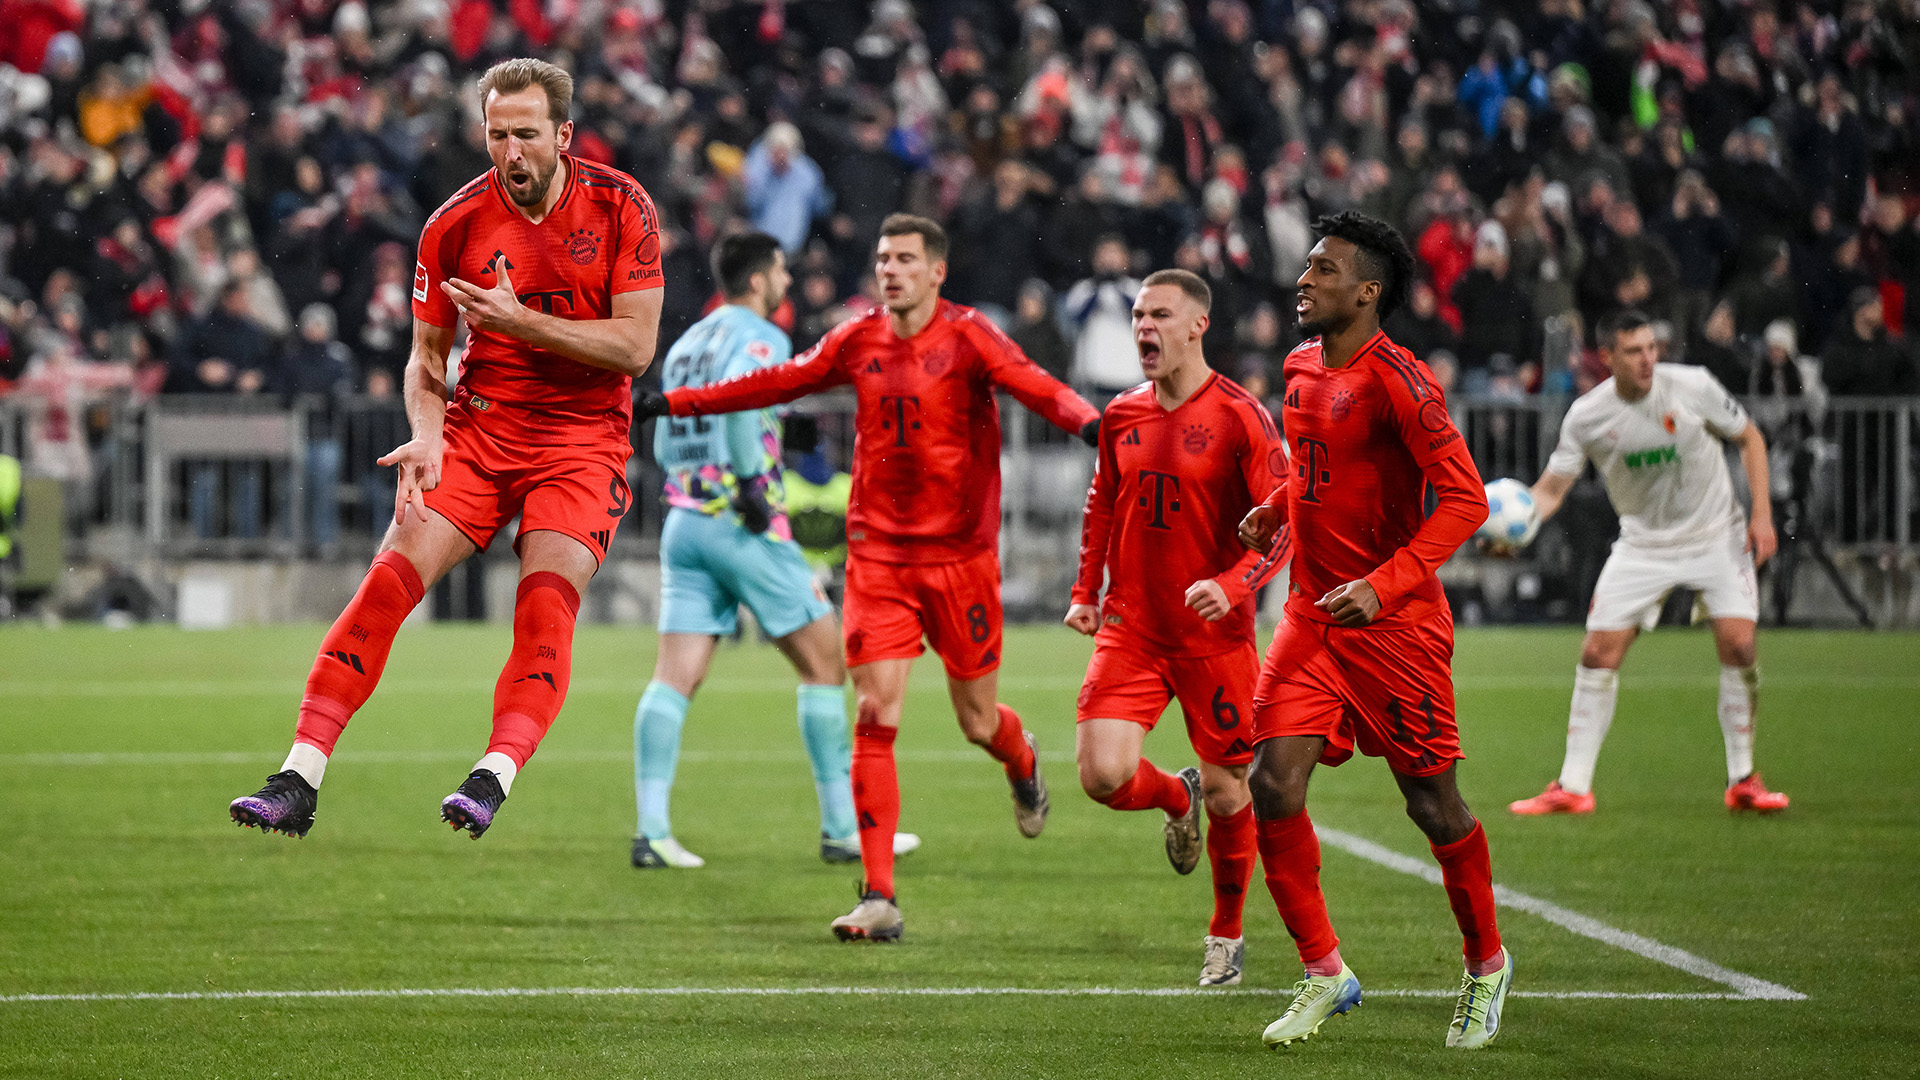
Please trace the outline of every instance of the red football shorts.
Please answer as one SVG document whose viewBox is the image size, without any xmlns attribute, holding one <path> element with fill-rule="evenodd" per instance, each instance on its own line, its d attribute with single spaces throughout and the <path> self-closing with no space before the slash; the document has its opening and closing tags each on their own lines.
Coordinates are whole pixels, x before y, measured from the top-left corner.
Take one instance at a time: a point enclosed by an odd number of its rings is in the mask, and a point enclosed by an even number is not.
<svg viewBox="0 0 1920 1080">
<path fill-rule="evenodd" d="M 1179 700 L 1189 738 L 1199 759 L 1210 764 L 1235 767 L 1252 761 L 1252 692 L 1260 664 L 1257 650 L 1251 640 L 1242 647 L 1207 657 L 1166 657 L 1138 647 L 1105 644 L 1097 645 L 1078 699 L 1077 718 L 1081 722 L 1098 717 L 1128 720 L 1152 730 L 1171 700 Z"/>
<path fill-rule="evenodd" d="M 440 485 L 425 494 L 426 503 L 484 551 L 496 533 L 518 515 L 521 521 L 515 543 L 529 531 L 550 530 L 569 536 L 587 546 L 597 560 L 603 561 L 616 528 L 632 502 L 625 471 L 631 448 L 624 443 L 583 445 L 528 445 L 495 439 L 477 423 L 452 412 L 444 429 L 445 447 Z"/>
<path fill-rule="evenodd" d="M 1331 766 L 1347 761 L 1356 746 L 1365 755 L 1385 758 L 1396 773 L 1417 776 L 1436 774 L 1463 757 L 1459 744 L 1451 669 L 1453 642 L 1451 612 L 1444 603 L 1436 605 L 1433 615 L 1403 629 L 1351 628 L 1330 625 L 1286 614 L 1265 659 L 1254 694 L 1254 742 L 1281 736 L 1318 736 L 1327 739 L 1320 761 Z"/>
<path fill-rule="evenodd" d="M 843 617 L 847 664 L 852 667 L 887 659 L 914 658 L 924 652 L 922 637 L 941 658 L 949 676 L 960 681 L 977 678 L 998 669 L 1002 645 L 1001 576 L 997 553 L 989 551 L 960 562 L 929 564 L 889 564 L 851 555 L 846 566 Z"/>
</svg>

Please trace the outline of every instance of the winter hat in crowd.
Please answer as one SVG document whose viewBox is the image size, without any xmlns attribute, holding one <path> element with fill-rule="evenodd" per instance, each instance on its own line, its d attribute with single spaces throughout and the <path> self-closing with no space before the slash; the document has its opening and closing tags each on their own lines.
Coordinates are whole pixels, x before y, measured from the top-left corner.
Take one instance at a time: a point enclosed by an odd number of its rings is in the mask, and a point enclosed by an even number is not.
<svg viewBox="0 0 1920 1080">
<path fill-rule="evenodd" d="M 1485 248 L 1496 251 L 1500 257 L 1505 258 L 1509 255 L 1510 250 L 1508 234 L 1503 225 L 1497 220 L 1489 220 L 1480 225 L 1476 233 L 1475 244 L 1476 249 Z"/>
<path fill-rule="evenodd" d="M 1796 333 L 1793 324 L 1789 319 L 1775 319 L 1767 325 L 1763 333 L 1763 339 L 1768 348 L 1777 348 L 1789 356 L 1794 356 L 1798 354 Z"/>
</svg>

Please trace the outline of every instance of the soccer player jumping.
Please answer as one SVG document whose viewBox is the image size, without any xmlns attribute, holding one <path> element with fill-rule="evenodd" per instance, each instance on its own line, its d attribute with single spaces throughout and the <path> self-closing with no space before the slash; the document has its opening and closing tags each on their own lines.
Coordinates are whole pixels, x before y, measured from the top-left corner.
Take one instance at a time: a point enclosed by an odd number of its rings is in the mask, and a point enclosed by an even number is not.
<svg viewBox="0 0 1920 1080">
<path fill-rule="evenodd" d="M 1132 323 L 1145 383 L 1114 398 L 1102 417 L 1097 465 L 1083 520 L 1080 572 L 1064 622 L 1097 642 L 1077 707 L 1077 759 L 1082 787 L 1091 798 L 1117 810 L 1160 809 L 1164 814 L 1167 857 L 1180 874 L 1190 873 L 1200 858 L 1202 805 L 1209 819 L 1205 845 L 1212 872 L 1216 908 L 1204 944 L 1201 986 L 1235 985 L 1241 981 L 1244 953 L 1242 914 L 1256 856 L 1254 817 L 1247 788 L 1253 689 L 1258 667 L 1253 594 L 1285 562 L 1286 540 L 1268 557 L 1237 544 L 1233 528 L 1285 478 L 1286 460 L 1272 416 L 1250 393 L 1210 370 L 1200 347 L 1212 304 L 1209 286 L 1187 270 L 1163 270 L 1147 276 L 1132 308 Z M 1142 757 L 1145 736 L 1176 697 L 1200 766 L 1169 775 Z"/>
<path fill-rule="evenodd" d="M 415 322 L 404 392 L 412 439 L 379 460 L 400 467 L 393 524 L 359 590 L 325 637 L 300 704 L 295 741 L 284 766 L 258 793 L 233 801 L 229 812 L 237 823 L 303 837 L 310 827 L 327 761 L 347 722 L 374 690 L 400 624 L 436 580 L 478 550 L 518 515 L 521 573 L 514 612 L 513 647 L 495 689 L 492 738 L 472 773 L 441 803 L 442 820 L 479 838 L 565 701 L 578 598 L 597 568 L 631 499 L 626 479 L 632 377 L 645 372 L 654 354 L 662 294 L 658 223 L 650 197 L 627 175 L 570 156 L 572 76 L 542 60 L 516 59 L 493 65 L 478 83 L 492 168 L 462 188 L 430 218 L 422 234 L 412 293 Z M 447 370 L 459 317 L 471 330 L 457 387 L 448 401 Z"/>
<path fill-rule="evenodd" d="M 812 768 L 820 810 L 820 854 L 831 863 L 857 862 L 859 851 L 850 780 L 850 746 L 843 685 L 845 677 L 837 620 L 792 537 L 783 502 L 780 423 L 769 409 L 710 417 L 664 419 L 654 432 L 654 456 L 666 473 L 665 500 L 670 506 L 662 532 L 660 634 L 656 667 L 635 711 L 634 742 L 639 828 L 632 843 L 632 864 L 641 868 L 698 868 L 705 863 L 673 837 L 669 807 L 683 724 L 692 698 L 708 672 L 720 636 L 734 634 L 743 603 L 799 673 L 798 720 Z M 791 341 L 769 318 L 782 302 L 791 280 L 779 242 L 763 232 L 725 236 L 714 245 L 711 267 L 727 301 L 681 336 L 664 357 L 664 387 L 700 386 L 789 360 Z M 918 837 L 905 832 L 896 836 L 896 852 L 918 848 Z"/>
<path fill-rule="evenodd" d="M 884 304 L 840 325 L 797 360 L 711 385 L 642 397 L 640 408 L 650 415 L 694 416 L 761 408 L 851 383 L 857 402 L 844 608 L 846 658 L 857 697 L 852 774 L 865 881 L 858 906 L 831 926 L 841 940 L 897 940 L 903 925 L 893 883 L 894 840 L 900 805 L 893 749 L 911 665 L 928 640 L 945 664 L 951 702 L 964 735 L 1005 766 L 1022 835 L 1036 837 L 1044 826 L 1049 804 L 1031 738 L 1012 709 L 996 702 L 1002 628 L 998 552 L 1001 435 L 995 389 L 1001 388 L 1060 428 L 1096 441 L 1099 415 L 1088 403 L 1037 367 L 988 318 L 939 296 L 946 275 L 947 235 L 937 222 L 897 213 L 883 221 L 875 265 Z"/>
<path fill-rule="evenodd" d="M 1598 335 L 1613 376 L 1574 402 L 1563 421 L 1559 443 L 1532 492 L 1542 521 L 1556 513 L 1588 460 L 1594 461 L 1620 517 L 1621 533 L 1597 582 L 1575 678 L 1562 773 L 1540 795 L 1509 804 L 1517 815 L 1593 812 L 1592 781 L 1601 745 L 1613 719 L 1620 667 L 1642 624 L 1671 589 L 1682 585 L 1698 589 L 1710 617 L 1721 668 L 1718 716 L 1723 733 L 1728 779 L 1723 799 L 1729 810 L 1769 813 L 1787 809 L 1788 796 L 1767 789 L 1753 766 L 1753 724 L 1759 684 L 1755 636 L 1758 611 L 1756 571 L 1775 551 L 1765 439 L 1737 401 L 1704 368 L 1657 363 L 1658 345 L 1648 316 L 1627 310 L 1601 320 Z M 1744 520 L 1733 494 L 1721 439 L 1736 443 L 1754 499 L 1752 520 Z"/>
<path fill-rule="evenodd" d="M 1414 822 L 1428 838 L 1463 938 L 1466 966 L 1446 1044 L 1475 1049 L 1496 1036 L 1513 969 L 1496 925 L 1486 834 L 1457 791 L 1454 764 L 1461 758 L 1451 676 L 1452 618 L 1436 571 L 1489 514 L 1477 470 L 1427 367 L 1381 334 L 1380 322 L 1400 306 L 1409 290 L 1414 261 L 1402 237 L 1387 224 L 1355 212 L 1344 212 L 1313 223 L 1319 239 L 1298 282 L 1297 316 L 1309 338 L 1286 358 L 1283 421 L 1293 471 L 1286 486 L 1242 521 L 1242 542 L 1265 551 L 1282 522 L 1290 524 L 1294 546 L 1289 601 L 1262 669 L 1254 703 L 1255 757 L 1249 778 L 1266 881 L 1307 971 L 1292 1003 L 1263 1033 L 1269 1047 L 1308 1038 L 1328 1019 L 1361 1003 L 1361 985 L 1341 957 L 1319 883 L 1320 845 L 1306 811 L 1307 782 L 1316 763 L 1338 765 L 1359 750 L 1388 760 Z M 1433 513 L 1425 512 L 1428 485 L 1438 497 Z"/>
</svg>

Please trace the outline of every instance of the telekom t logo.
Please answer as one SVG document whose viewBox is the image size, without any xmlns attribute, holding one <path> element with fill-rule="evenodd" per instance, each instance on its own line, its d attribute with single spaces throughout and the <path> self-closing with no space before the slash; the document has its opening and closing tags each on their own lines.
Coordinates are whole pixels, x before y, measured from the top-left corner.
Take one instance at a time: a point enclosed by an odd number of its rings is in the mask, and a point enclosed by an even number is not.
<svg viewBox="0 0 1920 1080">
<path fill-rule="evenodd" d="M 1165 514 L 1180 511 L 1180 478 L 1176 475 L 1143 468 L 1139 473 L 1139 485 L 1141 492 L 1138 498 L 1138 506 L 1150 512 L 1149 528 L 1171 529 Z"/>
<path fill-rule="evenodd" d="M 1295 470 L 1297 479 L 1304 483 L 1300 496 L 1303 501 L 1318 504 L 1317 491 L 1318 485 L 1330 483 L 1332 479 L 1331 472 L 1326 466 L 1330 456 L 1327 444 L 1322 441 L 1302 436 L 1296 438 Z"/>
<path fill-rule="evenodd" d="M 923 426 L 917 418 L 920 408 L 920 397 L 913 395 L 883 395 L 880 399 L 882 409 L 892 411 L 892 420 L 883 419 L 881 423 L 882 430 L 893 429 L 895 436 L 894 447 L 907 447 L 906 433 L 908 429 L 919 430 Z M 908 417 L 910 408 L 913 418 Z"/>
</svg>

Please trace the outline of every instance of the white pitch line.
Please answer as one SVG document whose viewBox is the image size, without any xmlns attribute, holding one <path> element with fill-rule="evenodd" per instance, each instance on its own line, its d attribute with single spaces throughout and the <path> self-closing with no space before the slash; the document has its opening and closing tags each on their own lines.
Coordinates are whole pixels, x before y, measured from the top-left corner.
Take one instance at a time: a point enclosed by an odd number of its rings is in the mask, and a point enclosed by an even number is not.
<svg viewBox="0 0 1920 1080">
<path fill-rule="evenodd" d="M 600 997 L 779 997 L 832 996 L 935 997 L 1198 997 L 1243 996 L 1278 997 L 1285 992 L 1279 989 L 1122 988 L 934 987 L 907 988 L 842 986 L 803 987 L 676 987 L 421 988 L 204 991 L 0 995 L 0 1004 L 113 1002 L 453 998 Z M 1744 994 L 1593 991 L 1513 991 L 1513 997 L 1566 1000 L 1760 1000 Z M 1458 991 L 1439 989 L 1364 990 L 1365 996 L 1401 998 L 1452 999 Z"/>
<path fill-rule="evenodd" d="M 279 752 L 161 751 L 39 752 L 0 754 L 0 767 L 50 767 L 254 765 L 280 763 L 285 755 Z M 360 764 L 433 764 L 474 759 L 473 749 L 457 750 L 375 751 L 337 751 L 329 760 L 335 763 Z M 682 763 L 771 764 L 807 762 L 806 753 L 797 749 L 789 751 L 773 750 L 731 751 L 683 750 L 678 760 Z M 552 750 L 542 751 L 537 760 L 549 763 L 627 763 L 633 759 L 630 750 Z M 896 759 L 909 763 L 960 763 L 990 760 L 979 749 L 896 750 Z M 1045 751 L 1040 755 L 1044 762 L 1072 762 L 1073 755 L 1064 751 Z"/>
<path fill-rule="evenodd" d="M 1642 935 L 1620 929 L 1593 918 L 1497 883 L 1493 892 L 1498 905 L 1531 913 L 1577 934 L 1734 989 L 1743 998 L 1799 1002 L 1807 999 L 1806 995 L 1785 986 L 1729 969 L 1689 952 Z M 1424 861 L 1395 852 L 1362 837 L 1317 825 L 1315 829 L 1321 841 L 1368 861 L 1440 885 L 1444 883 L 1439 868 Z"/>
</svg>

